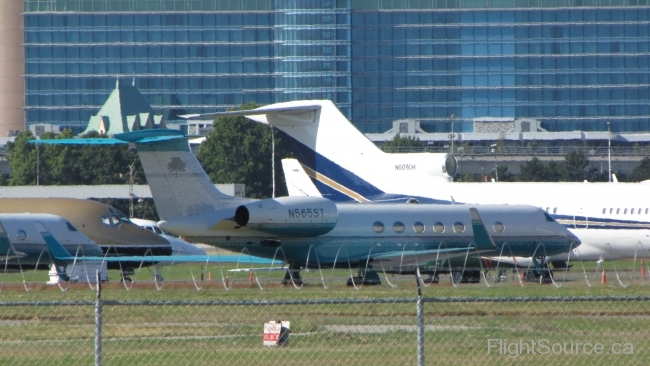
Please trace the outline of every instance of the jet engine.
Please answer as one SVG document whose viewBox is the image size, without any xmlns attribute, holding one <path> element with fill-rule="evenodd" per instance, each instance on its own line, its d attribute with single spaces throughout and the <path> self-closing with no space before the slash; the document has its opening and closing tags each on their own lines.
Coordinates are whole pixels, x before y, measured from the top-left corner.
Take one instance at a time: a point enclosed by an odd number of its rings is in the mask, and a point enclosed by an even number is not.
<svg viewBox="0 0 650 366">
<path fill-rule="evenodd" d="M 320 197 L 283 197 L 279 198 L 262 200 L 239 206 L 235 213 L 235 221 L 239 226 L 283 236 L 315 236 L 322 235 L 330 231 L 336 226 L 338 219 L 338 211 L 336 205 L 330 200 Z"/>
</svg>

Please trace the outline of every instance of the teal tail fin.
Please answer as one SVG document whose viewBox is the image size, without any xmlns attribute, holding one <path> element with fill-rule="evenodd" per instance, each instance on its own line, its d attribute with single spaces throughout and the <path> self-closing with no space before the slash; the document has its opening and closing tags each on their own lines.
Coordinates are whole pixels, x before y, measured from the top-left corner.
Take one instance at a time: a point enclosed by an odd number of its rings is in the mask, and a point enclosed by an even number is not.
<svg viewBox="0 0 650 366">
<path fill-rule="evenodd" d="M 470 208 L 470 214 L 472 225 L 473 232 L 474 236 L 474 241 L 476 245 L 476 249 L 480 251 L 487 250 L 493 250 L 497 248 L 492 238 L 486 228 L 476 208 Z"/>
<path fill-rule="evenodd" d="M 22 257 L 26 256 L 26 254 L 16 251 L 11 243 L 5 230 L 0 222 L 0 259 L 8 259 Z"/>
<path fill-rule="evenodd" d="M 70 261 L 74 259 L 66 249 L 56 240 L 42 223 L 39 221 L 35 223 L 36 227 L 45 241 L 48 249 L 52 256 L 55 261 L 63 262 Z"/>
</svg>

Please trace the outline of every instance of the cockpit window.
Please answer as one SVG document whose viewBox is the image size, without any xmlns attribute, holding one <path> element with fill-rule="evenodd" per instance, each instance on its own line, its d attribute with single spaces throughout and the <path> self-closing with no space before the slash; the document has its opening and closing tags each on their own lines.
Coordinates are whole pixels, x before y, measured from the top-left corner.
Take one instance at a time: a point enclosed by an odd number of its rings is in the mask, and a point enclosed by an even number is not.
<svg viewBox="0 0 650 366">
<path fill-rule="evenodd" d="M 547 222 L 555 222 L 555 221 L 548 213 L 544 212 L 544 215 Z"/>
<path fill-rule="evenodd" d="M 68 228 L 68 230 L 72 232 L 76 232 L 77 230 L 71 223 L 67 222 L 66 223 L 66 224 Z"/>
<path fill-rule="evenodd" d="M 111 223 L 114 225 L 119 225 L 121 222 L 120 217 L 116 215 L 112 215 L 114 216 L 111 216 Z"/>
<path fill-rule="evenodd" d="M 102 223 L 106 225 L 111 225 L 110 218 L 107 216 L 102 216 L 101 219 Z"/>
<path fill-rule="evenodd" d="M 156 234 L 162 235 L 163 233 L 158 227 L 154 227 L 153 229 Z"/>
<path fill-rule="evenodd" d="M 130 219 L 126 216 L 125 215 L 121 215 L 120 217 L 119 215 L 120 220 L 125 223 L 131 223 Z"/>
</svg>

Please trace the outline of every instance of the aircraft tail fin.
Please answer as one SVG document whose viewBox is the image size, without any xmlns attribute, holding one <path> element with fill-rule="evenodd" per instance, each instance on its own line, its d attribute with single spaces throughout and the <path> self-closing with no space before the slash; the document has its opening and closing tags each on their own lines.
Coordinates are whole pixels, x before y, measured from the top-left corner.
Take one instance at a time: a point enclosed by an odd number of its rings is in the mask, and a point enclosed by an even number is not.
<svg viewBox="0 0 650 366">
<path fill-rule="evenodd" d="M 223 193 L 216 188 L 190 149 L 187 138 L 176 131 L 170 135 L 146 137 L 145 131 L 117 134 L 115 138 L 134 143 L 137 148 L 139 157 L 144 169 L 147 180 L 152 193 L 158 214 L 161 220 L 184 216 L 190 216 L 237 206 L 251 201 L 241 197 L 231 196 Z"/>
<path fill-rule="evenodd" d="M 486 228 L 483 222 L 477 209 L 475 208 L 470 208 L 470 214 L 476 249 L 480 251 L 485 250 L 493 250 L 497 248 L 492 238 Z"/>
<path fill-rule="evenodd" d="M 17 258 L 26 256 L 25 253 L 15 251 L 14 247 L 11 243 L 5 230 L 0 222 L 0 258 L 5 259 Z"/>
<path fill-rule="evenodd" d="M 282 159 L 282 165 L 289 196 L 303 196 L 322 197 L 322 195 L 311 180 L 300 163 L 295 159 Z"/>
<path fill-rule="evenodd" d="M 40 221 L 36 221 L 35 225 L 37 229 L 45 241 L 48 249 L 50 252 L 54 260 L 59 261 L 68 261 L 74 258 L 70 254 L 58 241 Z"/>
<path fill-rule="evenodd" d="M 152 129 L 128 132 L 114 135 L 112 139 L 71 139 L 33 140 L 29 143 L 48 144 L 83 144 L 104 145 L 123 144 L 127 143 L 131 146 L 136 146 L 151 190 L 159 217 L 163 220 L 183 216 L 190 216 L 225 208 L 236 207 L 251 201 L 247 199 L 228 195 L 219 191 L 211 181 L 190 149 L 187 139 L 181 131 L 166 129 Z"/>
</svg>

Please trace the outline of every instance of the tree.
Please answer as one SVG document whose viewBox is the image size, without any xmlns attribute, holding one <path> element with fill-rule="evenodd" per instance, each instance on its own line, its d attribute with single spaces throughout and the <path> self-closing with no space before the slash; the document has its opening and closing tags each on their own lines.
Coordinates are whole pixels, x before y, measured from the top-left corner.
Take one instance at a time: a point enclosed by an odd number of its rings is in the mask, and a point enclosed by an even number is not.
<svg viewBox="0 0 650 366">
<path fill-rule="evenodd" d="M 500 165 L 497 167 L 498 177 L 498 181 L 501 182 L 514 182 L 515 180 L 515 175 L 508 171 L 508 167 L 504 165 Z M 496 179 L 496 176 L 494 171 L 493 170 L 490 174 L 490 179 Z"/>
<path fill-rule="evenodd" d="M 585 170 L 589 164 L 588 160 L 584 153 L 580 151 L 575 150 L 568 153 L 565 157 L 565 161 L 562 167 L 562 181 L 576 182 L 580 182 L 586 179 L 587 175 Z"/>
<path fill-rule="evenodd" d="M 628 176 L 626 180 L 629 182 L 638 182 L 650 179 L 650 158 L 644 157 Z"/>
<path fill-rule="evenodd" d="M 520 170 L 520 175 L 518 176 L 518 180 L 524 182 L 538 182 L 545 181 L 547 173 L 545 164 L 544 164 L 536 157 L 532 157 L 534 158 L 521 165 Z"/>
<path fill-rule="evenodd" d="M 418 147 L 422 147 L 426 146 L 426 142 L 420 141 L 418 137 L 408 136 L 403 136 L 397 133 L 391 141 L 384 144 L 383 146 L 386 148 L 399 148 Z"/>
<path fill-rule="evenodd" d="M 207 174 L 214 183 L 242 183 L 246 185 L 246 196 L 254 198 L 266 198 L 272 196 L 271 127 L 253 122 L 242 116 L 238 117 L 219 117 L 213 125 L 213 130 L 206 136 L 206 140 L 201 145 L 197 157 Z M 275 133 L 276 196 L 286 195 L 286 186 L 282 172 L 280 161 L 283 158 L 292 156 L 286 143 Z M 241 109 L 250 109 L 257 108 L 256 104 L 241 105 Z"/>
</svg>

